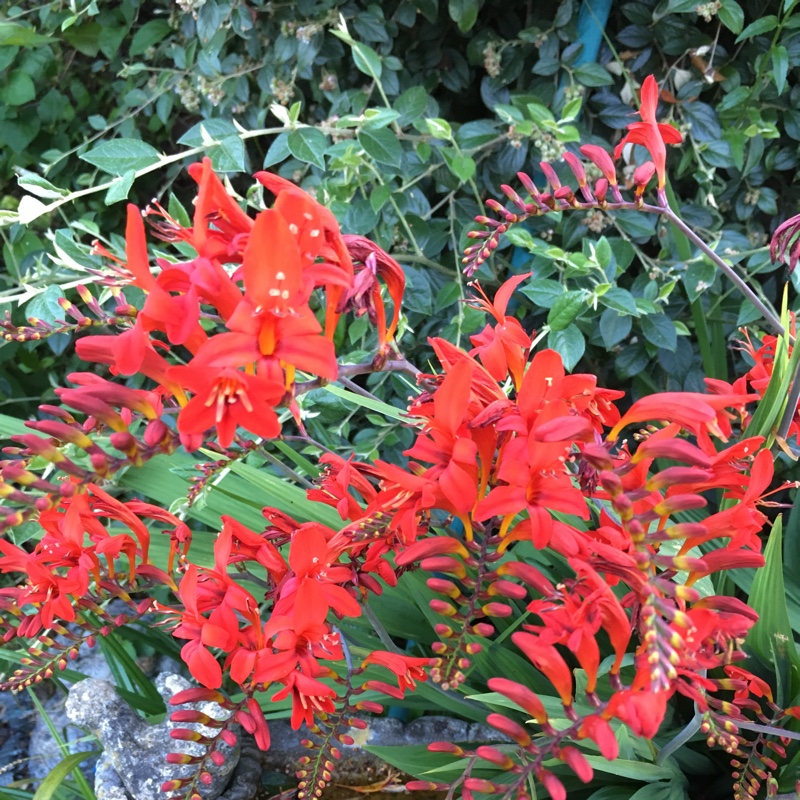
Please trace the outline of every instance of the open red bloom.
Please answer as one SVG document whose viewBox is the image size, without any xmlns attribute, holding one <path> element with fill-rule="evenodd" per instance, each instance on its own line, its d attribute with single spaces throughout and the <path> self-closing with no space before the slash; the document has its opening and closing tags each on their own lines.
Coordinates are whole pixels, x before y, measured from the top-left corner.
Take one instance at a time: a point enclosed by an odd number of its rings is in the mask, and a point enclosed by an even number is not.
<svg viewBox="0 0 800 800">
<path fill-rule="evenodd" d="M 416 658 L 386 651 L 373 651 L 364 661 L 362 665 L 375 664 L 387 668 L 397 676 L 398 687 L 402 693 L 408 688 L 413 691 L 416 687 L 416 681 L 426 681 L 427 677 L 423 667 L 430 665 L 431 658 Z"/>
<path fill-rule="evenodd" d="M 279 403 L 284 393 L 284 388 L 281 384 L 260 378 L 229 367 L 217 371 L 193 363 L 187 366 L 175 367 L 170 373 L 196 394 L 181 411 L 178 420 L 178 429 L 186 446 L 200 446 L 196 438 L 216 426 L 220 446 L 227 447 L 231 445 L 238 425 L 257 435 L 266 438 L 273 438 L 280 433 L 280 425 L 273 407 Z"/>
<path fill-rule="evenodd" d="M 479 356 L 483 364 L 495 380 L 502 383 L 510 373 L 516 389 L 520 388 L 531 343 L 531 337 L 515 317 L 506 315 L 507 306 L 516 287 L 532 274 L 526 273 L 507 280 L 497 291 L 493 302 L 488 299 L 479 285 L 475 284 L 480 296 L 472 300 L 473 307 L 486 311 L 492 315 L 497 323 L 494 328 L 489 324 L 479 334 L 469 337 L 475 347 L 469 354 Z"/>
<path fill-rule="evenodd" d="M 650 74 L 644 81 L 641 91 L 641 103 L 639 113 L 643 121 L 633 123 L 628 126 L 628 133 L 617 145 L 615 149 L 615 157 L 619 158 L 624 146 L 629 143 L 642 145 L 650 152 L 658 178 L 658 187 L 660 191 L 664 188 L 666 180 L 666 149 L 665 144 L 678 144 L 683 141 L 681 133 L 675 128 L 670 125 L 657 122 L 656 115 L 659 93 L 658 85 L 654 77 Z"/>
</svg>

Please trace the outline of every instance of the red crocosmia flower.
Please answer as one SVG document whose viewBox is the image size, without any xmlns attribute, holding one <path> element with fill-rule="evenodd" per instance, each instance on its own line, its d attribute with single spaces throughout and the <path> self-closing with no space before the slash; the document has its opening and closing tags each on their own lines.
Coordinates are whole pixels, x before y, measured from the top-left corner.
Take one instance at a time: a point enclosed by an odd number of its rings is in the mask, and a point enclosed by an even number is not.
<svg viewBox="0 0 800 800">
<path fill-rule="evenodd" d="M 518 632 L 512 634 L 512 640 L 516 646 L 520 648 L 535 667 L 544 674 L 556 690 L 564 706 L 571 706 L 573 694 L 573 679 L 572 672 L 564 659 L 553 645 L 542 643 L 538 637 L 530 633 Z"/>
<path fill-rule="evenodd" d="M 477 461 L 478 445 L 473 440 L 465 423 L 470 399 L 473 362 L 462 360 L 451 369 L 433 396 L 432 408 L 414 407 L 408 412 L 413 415 L 427 417 L 425 432 L 419 436 L 413 447 L 405 452 L 409 457 L 434 464 L 425 474 L 426 479 L 437 481 L 442 494 L 458 515 L 464 515 L 472 509 L 477 498 Z"/>
<path fill-rule="evenodd" d="M 424 681 L 428 678 L 423 668 L 430 665 L 431 659 L 427 658 L 416 658 L 385 651 L 373 651 L 364 661 L 362 665 L 374 664 L 387 668 L 397 676 L 398 687 L 402 693 L 407 689 L 415 690 L 417 681 Z"/>
<path fill-rule="evenodd" d="M 398 325 L 405 286 L 405 276 L 401 265 L 382 249 L 365 237 L 349 234 L 342 237 L 349 252 L 356 263 L 356 273 L 354 282 L 340 297 L 335 311 L 339 314 L 352 309 L 357 316 L 367 313 L 372 324 L 377 326 L 379 345 L 382 352 L 393 339 Z M 381 294 L 378 278 L 383 280 L 393 304 L 393 318 L 387 327 L 385 306 Z"/>
<path fill-rule="evenodd" d="M 608 705 L 603 712 L 603 718 L 616 718 L 625 723 L 635 735 L 650 739 L 656 735 L 665 715 L 667 702 L 672 692 L 668 691 L 658 691 L 627 689 L 614 692 Z"/>
<path fill-rule="evenodd" d="M 334 700 L 336 692 L 315 678 L 300 671 L 293 671 L 284 679 L 285 687 L 270 698 L 273 703 L 287 698 L 291 693 L 292 701 L 291 727 L 296 731 L 304 721 L 307 726 L 313 726 L 315 713 L 331 714 L 335 711 Z"/>
<path fill-rule="evenodd" d="M 567 451 L 563 442 L 548 443 L 536 442 L 528 443 L 524 438 L 517 438 L 506 445 L 496 476 L 506 484 L 494 487 L 487 497 L 480 501 L 475 510 L 475 520 L 482 521 L 497 515 L 505 518 L 504 532 L 515 516 L 523 510 L 527 510 L 530 520 L 531 539 L 537 548 L 545 547 L 550 541 L 553 531 L 553 519 L 550 512 L 557 511 L 575 515 L 587 520 L 589 513 L 585 499 L 579 489 L 575 487 L 560 460 Z"/>
<path fill-rule="evenodd" d="M 186 366 L 179 366 L 170 370 L 170 375 L 195 394 L 178 415 L 178 429 L 187 446 L 196 442 L 194 438 L 215 426 L 219 443 L 223 448 L 231 445 L 238 425 L 262 438 L 274 438 L 280 434 L 280 425 L 273 407 L 281 401 L 285 390 L 281 384 L 260 378 L 232 368 L 214 370 L 194 362 Z"/>
<path fill-rule="evenodd" d="M 619 747 L 617 739 L 613 729 L 609 723 L 599 715 L 592 715 L 594 716 L 585 717 L 578 733 L 578 739 L 588 738 L 595 742 L 603 756 L 608 760 L 612 760 L 616 759 L 619 753 Z"/>
<path fill-rule="evenodd" d="M 223 530 L 231 535 L 232 549 L 227 560 L 228 564 L 244 561 L 253 560 L 265 567 L 276 584 L 280 583 L 288 571 L 286 563 L 279 550 L 270 542 L 261 535 L 251 530 L 230 516 L 222 515 Z"/>
<path fill-rule="evenodd" d="M 492 315 L 497 323 L 495 327 L 488 325 L 479 334 L 469 337 L 475 347 L 469 355 L 478 355 L 486 368 L 495 380 L 502 383 L 510 373 L 516 389 L 520 388 L 531 343 L 531 337 L 516 318 L 506 315 L 507 306 L 515 289 L 532 274 L 526 273 L 507 280 L 497 291 L 493 302 L 488 299 L 479 285 L 474 285 L 481 296 L 471 299 L 471 305 Z"/>
<path fill-rule="evenodd" d="M 452 537 L 442 536 L 435 536 L 418 541 L 412 544 L 397 555 L 396 562 L 399 566 L 404 566 L 431 556 L 456 553 L 466 558 L 469 554 L 462 542 Z"/>
<path fill-rule="evenodd" d="M 211 159 L 206 157 L 201 162 L 190 165 L 188 169 L 190 175 L 198 184 L 199 189 L 194 214 L 193 227 L 188 234 L 187 239 L 200 256 L 224 261 L 237 260 L 236 255 L 244 249 L 244 244 L 254 222 L 239 206 L 226 190 L 222 183 L 213 171 Z"/>
<path fill-rule="evenodd" d="M 488 681 L 488 686 L 491 691 L 501 694 L 515 703 L 534 718 L 540 725 L 547 722 L 548 716 L 543 704 L 536 694 L 527 687 L 514 681 L 504 678 L 493 678 Z"/>
<path fill-rule="evenodd" d="M 281 593 L 281 600 L 276 604 L 274 613 L 279 614 L 285 613 L 297 603 L 301 594 L 300 589 L 305 588 L 305 602 L 315 602 L 309 598 L 308 593 L 316 596 L 316 602 L 323 607 L 332 609 L 341 616 L 358 617 L 361 613 L 361 607 L 357 600 L 343 587 L 337 584 L 351 580 L 353 573 L 352 568 L 337 563 L 340 554 L 329 547 L 321 526 L 310 525 L 296 531 L 293 537 L 289 555 L 289 563 L 293 574 L 285 583 Z"/>
<path fill-rule="evenodd" d="M 376 498 L 377 492 L 356 466 L 352 460 L 346 460 L 333 453 L 325 453 L 319 458 L 324 471 L 318 483 L 318 487 L 307 490 L 307 498 L 312 501 L 334 506 L 343 520 L 355 519 L 361 516 L 363 511 L 362 506 L 350 491 L 355 490 L 368 503 Z"/>
<path fill-rule="evenodd" d="M 724 667 L 724 671 L 731 681 L 741 681 L 745 683 L 745 687 L 738 688 L 735 695 L 736 699 L 742 698 L 746 698 L 750 695 L 766 698 L 769 702 L 773 702 L 773 696 L 771 688 L 767 682 L 743 668 L 735 665 L 729 665 Z M 786 713 L 790 713 L 797 718 L 800 718 L 797 713 L 795 708 L 795 712 L 787 708 Z"/>
<path fill-rule="evenodd" d="M 800 215 L 795 215 L 779 225 L 773 234 L 770 243 L 770 259 L 773 264 L 779 260 L 786 261 L 787 250 L 789 255 L 787 267 L 789 276 L 793 272 L 800 257 L 800 239 L 797 235 L 800 230 Z"/>
<path fill-rule="evenodd" d="M 302 254 L 293 226 L 274 209 L 261 212 L 257 218 L 244 253 L 242 270 L 245 284 L 245 296 L 227 323 L 230 330 L 247 335 L 236 337 L 231 334 L 223 334 L 219 337 L 241 349 L 243 358 L 278 359 L 294 367 L 334 380 L 339 372 L 332 343 L 321 336 L 321 327 L 306 303 L 315 285 L 312 280 L 304 280 L 303 270 L 312 262 Z"/>
<path fill-rule="evenodd" d="M 641 103 L 639 111 L 642 121 L 628 125 L 628 132 L 615 149 L 615 158 L 619 158 L 623 148 L 627 143 L 643 145 L 650 152 L 658 178 L 658 189 L 663 191 L 666 181 L 666 149 L 665 144 L 679 144 L 683 141 L 681 133 L 671 125 L 658 123 L 656 117 L 659 92 L 655 78 L 651 75 L 646 78 L 641 88 Z"/>
<path fill-rule="evenodd" d="M 169 362 L 155 350 L 146 338 L 140 339 L 141 330 L 134 328 L 118 336 L 95 335 L 83 337 L 76 342 L 76 352 L 83 361 L 110 365 L 112 374 L 133 374 L 136 370 L 127 373 L 118 362 L 118 358 L 122 358 L 126 345 L 132 343 L 124 338 L 133 332 L 135 341 L 132 346 L 137 347 L 139 342 L 143 342 L 143 355 L 138 368 L 138 372 L 155 381 L 164 390 L 172 394 L 181 402 L 186 403 L 186 396 L 179 383 L 168 378 L 168 371 L 172 368 Z"/>
<path fill-rule="evenodd" d="M 185 344 L 193 353 L 207 336 L 199 324 L 199 301 L 196 290 L 191 286 L 185 294 L 173 296 L 161 286 L 150 270 L 144 225 L 140 211 L 134 204 L 129 204 L 127 210 L 126 243 L 126 268 L 133 277 L 132 283 L 146 292 L 147 296 L 143 307 L 137 316 L 135 329 L 140 328 L 142 332 L 160 330 L 165 332 L 169 341 L 175 344 Z M 127 373 L 138 371 L 138 365 L 134 361 L 134 356 L 141 358 L 143 354 L 140 344 L 133 352 L 124 354 L 128 359 Z M 128 335 L 133 342 L 133 335 Z"/>
<path fill-rule="evenodd" d="M 317 285 L 325 285 L 327 301 L 325 328 L 325 337 L 332 340 L 339 314 L 337 311 L 344 289 L 353 283 L 354 270 L 351 257 L 335 216 L 330 210 L 317 203 L 302 189 L 284 178 L 267 172 L 257 172 L 254 177 L 277 196 L 276 207 L 281 197 L 298 198 L 305 204 L 310 200 L 313 205 L 313 212 L 306 206 L 303 212 L 303 219 L 311 221 L 307 215 L 311 214 L 315 224 L 308 227 L 309 234 L 316 238 L 321 229 L 322 237 L 320 254 L 322 263 L 314 266 L 314 273 L 319 280 Z M 297 227 L 303 227 L 299 220 L 295 220 Z"/>
<path fill-rule="evenodd" d="M 617 177 L 615 164 L 610 155 L 602 148 L 596 145 L 587 144 L 580 147 L 580 152 L 600 169 L 609 185 L 613 186 L 617 186 Z"/>
<path fill-rule="evenodd" d="M 300 584 L 293 599 L 291 614 L 272 614 L 264 629 L 265 636 L 273 639 L 274 648 L 283 653 L 272 662 L 265 662 L 262 668 L 256 671 L 255 680 L 260 683 L 281 679 L 299 664 L 306 673 L 313 673 L 318 667 L 317 658 L 336 660 L 343 658 L 342 648 L 337 635 L 332 633 L 325 621 L 329 609 L 319 588 L 315 581 L 307 580 Z"/>
<path fill-rule="evenodd" d="M 758 395 L 709 395 L 687 392 L 667 392 L 647 396 L 635 402 L 629 410 L 608 434 L 608 439 L 614 442 L 622 429 L 629 424 L 661 420 L 675 423 L 697 436 L 700 447 L 710 455 L 717 453 L 708 435 L 710 433 L 725 441 L 725 429 L 731 430 L 724 409 L 735 407 L 758 399 Z"/>
<path fill-rule="evenodd" d="M 472 395 L 481 405 L 486 406 L 495 401 L 507 402 L 508 398 L 498 383 L 482 365 L 478 363 L 464 351 L 443 339 L 431 337 L 428 341 L 445 371 L 449 373 L 458 363 L 467 362 L 472 365 Z"/>
<path fill-rule="evenodd" d="M 222 685 L 222 671 L 220 665 L 208 648 L 219 648 L 226 652 L 233 650 L 237 643 L 238 623 L 234 611 L 223 602 L 206 618 L 198 612 L 197 597 L 197 567 L 190 564 L 179 586 L 179 596 L 185 608 L 179 624 L 172 634 L 176 637 L 190 640 L 181 648 L 181 655 L 192 675 L 199 683 L 207 688 L 216 689 Z"/>
<path fill-rule="evenodd" d="M 249 697 L 246 704 L 247 708 L 247 713 L 252 721 L 246 728 L 250 734 L 254 736 L 257 745 L 261 750 L 265 752 L 269 750 L 271 742 L 269 729 L 259 702 L 254 697 Z M 237 719 L 245 726 L 241 716 L 237 713 Z"/>
</svg>

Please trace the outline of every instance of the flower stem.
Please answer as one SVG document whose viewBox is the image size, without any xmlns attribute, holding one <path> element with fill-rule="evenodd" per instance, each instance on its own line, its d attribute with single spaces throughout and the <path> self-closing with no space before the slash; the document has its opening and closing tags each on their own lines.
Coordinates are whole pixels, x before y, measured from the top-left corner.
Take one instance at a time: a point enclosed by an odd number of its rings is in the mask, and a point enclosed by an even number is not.
<svg viewBox="0 0 800 800">
<path fill-rule="evenodd" d="M 718 255 L 675 213 L 671 207 L 667 206 L 662 209 L 662 213 L 723 272 L 753 306 L 759 310 L 765 320 L 775 333 L 786 335 L 784 328 L 775 312 L 766 305 L 757 295 L 744 279 L 737 274 L 735 270 Z"/>
</svg>

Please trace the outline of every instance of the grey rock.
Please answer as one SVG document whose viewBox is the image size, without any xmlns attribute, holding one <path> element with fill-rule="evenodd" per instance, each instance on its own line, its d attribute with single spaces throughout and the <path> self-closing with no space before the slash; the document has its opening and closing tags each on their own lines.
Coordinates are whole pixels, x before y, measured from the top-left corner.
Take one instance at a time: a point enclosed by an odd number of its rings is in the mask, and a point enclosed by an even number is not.
<svg viewBox="0 0 800 800">
<path fill-rule="evenodd" d="M 346 731 L 354 740 L 352 745 L 336 744 L 343 756 L 335 765 L 335 778 L 337 782 L 357 785 L 374 781 L 377 775 L 387 772 L 384 762 L 364 749 L 364 745 L 383 746 L 427 745 L 435 741 L 477 744 L 507 742 L 506 738 L 489 726 L 441 716 L 420 717 L 409 724 L 393 718 L 365 718 L 366 729 L 352 728 Z M 288 721 L 279 720 L 270 722 L 271 744 L 270 750 L 261 757 L 265 770 L 293 773 L 300 767 L 298 760 L 310 752 L 301 743 L 302 739 L 309 738 L 307 730 L 293 731 Z"/>
<path fill-rule="evenodd" d="M 190 727 L 205 736 L 214 736 L 218 731 L 206 726 L 166 721 L 158 725 L 149 725 L 118 695 L 111 684 L 104 680 L 90 679 L 79 682 L 71 688 L 65 711 L 73 723 L 94 733 L 103 745 L 104 757 L 98 768 L 96 791 L 99 800 L 121 800 L 123 791 L 135 800 L 165 800 L 160 786 L 167 780 L 191 777 L 197 769 L 191 765 L 168 764 L 165 759 L 168 753 L 173 752 L 196 756 L 204 754 L 206 749 L 203 745 L 170 738 L 170 730 L 179 727 Z M 211 784 L 198 783 L 197 792 L 206 800 L 214 800 L 219 797 L 229 782 L 240 757 L 240 744 L 233 747 L 223 743 L 219 748 L 226 758 L 221 767 L 211 764 L 208 771 L 212 776 Z M 167 704 L 173 695 L 192 686 L 189 682 L 176 674 L 162 674 L 157 677 L 156 686 Z M 229 713 L 213 703 L 206 702 L 181 706 L 199 711 L 222 720 Z M 112 772 L 120 779 L 114 780 Z"/>
<path fill-rule="evenodd" d="M 64 758 L 43 716 L 37 713 L 28 744 L 29 776 L 35 779 L 43 779 Z M 73 723 L 66 714 L 65 707 L 67 696 L 58 692 L 43 701 L 43 706 L 48 717 L 65 742 L 70 753 L 89 751 L 97 749 L 95 742 L 86 737 L 86 733 Z M 111 672 L 101 651 L 93 649 L 82 652 L 72 667 L 91 677 L 102 680 L 112 680 Z M 97 759 L 91 758 L 80 765 L 81 770 L 90 781 Z"/>
<path fill-rule="evenodd" d="M 9 692 L 0 697 L 0 786 L 6 786 L 14 781 L 28 776 L 28 744 L 37 716 L 32 703 L 27 693 L 13 693 Z"/>
</svg>

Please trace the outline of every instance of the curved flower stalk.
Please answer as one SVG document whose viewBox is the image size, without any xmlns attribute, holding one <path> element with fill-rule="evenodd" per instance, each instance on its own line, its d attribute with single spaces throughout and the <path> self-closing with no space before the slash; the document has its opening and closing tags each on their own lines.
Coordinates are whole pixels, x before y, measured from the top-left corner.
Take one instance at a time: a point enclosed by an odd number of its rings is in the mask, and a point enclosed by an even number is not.
<svg viewBox="0 0 800 800">
<path fill-rule="evenodd" d="M 577 190 L 562 185 L 551 165 L 546 162 L 539 163 L 548 184 L 540 192 L 531 177 L 524 173 L 517 175 L 528 196 L 528 202 L 508 184 L 501 187 L 510 209 L 494 198 L 485 202 L 496 216 L 477 216 L 476 221 L 488 229 L 481 231 L 469 231 L 468 237 L 479 241 L 465 250 L 462 261 L 466 275 L 471 276 L 491 255 L 498 245 L 501 237 L 512 226 L 531 218 L 555 212 L 599 209 L 603 211 L 632 210 L 662 215 L 676 227 L 709 259 L 721 270 L 743 295 L 759 310 L 764 320 L 776 334 L 784 334 L 784 328 L 779 317 L 761 299 L 738 273 L 692 230 L 669 205 L 666 194 L 666 144 L 679 144 L 682 140 L 681 133 L 668 124 L 658 123 L 656 119 L 658 88 L 653 76 L 647 76 L 642 87 L 641 121 L 630 123 L 627 133 L 615 149 L 615 158 L 619 157 L 625 144 L 640 144 L 649 151 L 652 161 L 640 165 L 632 177 L 632 196 L 625 197 L 620 189 L 614 159 L 602 148 L 595 145 L 584 145 L 579 148 L 581 154 L 601 171 L 602 177 L 590 186 L 582 162 L 575 154 L 565 153 L 564 157 L 577 181 Z M 798 229 L 797 223 L 789 220 L 776 232 L 771 249 L 772 258 L 783 257 Z M 657 176 L 657 203 L 646 203 L 643 197 L 653 175 Z M 791 251 L 790 267 L 795 263 L 798 248 L 796 242 Z"/>
</svg>

